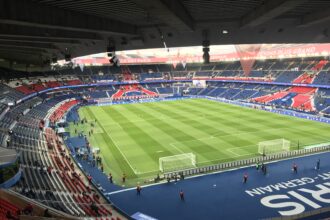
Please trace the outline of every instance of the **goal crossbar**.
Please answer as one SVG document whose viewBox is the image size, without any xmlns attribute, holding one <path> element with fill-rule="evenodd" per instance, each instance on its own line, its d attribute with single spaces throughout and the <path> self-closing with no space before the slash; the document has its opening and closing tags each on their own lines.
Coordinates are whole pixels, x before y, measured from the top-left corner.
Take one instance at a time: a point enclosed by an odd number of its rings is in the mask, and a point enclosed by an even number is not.
<svg viewBox="0 0 330 220">
<path fill-rule="evenodd" d="M 192 153 L 183 153 L 185 154 L 180 154 L 171 156 L 163 157 L 159 158 L 159 167 L 160 171 L 165 172 L 175 171 L 192 168 L 196 167 L 196 155 Z"/>
<path fill-rule="evenodd" d="M 258 147 L 258 153 L 264 155 L 280 152 L 287 151 L 291 150 L 290 149 L 290 141 L 285 139 L 274 139 L 276 140 L 272 140 L 259 142 Z"/>
</svg>

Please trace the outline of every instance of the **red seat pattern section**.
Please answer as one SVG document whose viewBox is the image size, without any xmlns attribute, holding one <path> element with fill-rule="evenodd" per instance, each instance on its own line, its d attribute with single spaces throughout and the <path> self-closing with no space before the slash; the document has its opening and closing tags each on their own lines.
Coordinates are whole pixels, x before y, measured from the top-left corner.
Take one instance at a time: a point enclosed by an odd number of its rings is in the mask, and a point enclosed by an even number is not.
<svg viewBox="0 0 330 220">
<path fill-rule="evenodd" d="M 88 216 L 92 216 L 96 217 L 98 215 L 92 209 L 90 205 L 93 202 L 99 206 L 98 214 L 102 216 L 112 216 L 113 212 L 109 208 L 102 205 L 97 194 L 93 193 L 90 187 L 88 182 L 84 183 L 83 177 L 76 172 L 74 164 L 70 157 L 66 151 L 64 146 L 62 142 L 58 138 L 55 132 L 52 128 L 45 128 L 45 137 L 48 145 L 51 152 L 51 158 L 55 167 L 53 167 L 61 178 L 67 191 L 72 194 L 72 198 L 78 203 L 80 207 Z"/>
<path fill-rule="evenodd" d="M 322 61 L 318 61 L 320 62 L 316 64 L 312 69 L 313 70 L 318 71 L 322 69 L 323 69 L 323 67 L 329 62 L 326 60 L 320 60 Z"/>
<path fill-rule="evenodd" d="M 295 93 L 303 94 L 310 93 L 314 93 L 316 89 L 311 87 L 291 87 L 288 91 L 288 92 Z"/>
<path fill-rule="evenodd" d="M 122 98 L 125 93 L 128 92 L 141 92 L 147 95 L 148 96 L 158 96 L 158 94 L 157 93 L 144 88 L 142 86 L 138 85 L 124 85 L 126 86 L 121 86 L 116 93 L 112 95 L 113 100 L 114 99 L 117 99 Z"/>
<path fill-rule="evenodd" d="M 45 84 L 48 88 L 52 88 L 61 86 L 61 84 L 59 82 L 55 81 L 48 81 L 50 82 L 46 82 Z"/>
<path fill-rule="evenodd" d="M 45 89 L 47 89 L 41 84 L 33 84 L 32 87 L 35 91 L 41 91 Z"/>
<path fill-rule="evenodd" d="M 74 100 L 66 102 L 56 109 L 50 117 L 50 121 L 54 123 L 55 122 L 62 118 L 66 111 L 72 107 L 73 106 L 79 103 L 79 101 L 77 100 Z"/>
<path fill-rule="evenodd" d="M 116 93 L 112 95 L 112 98 L 118 98 L 122 97 L 125 92 L 125 89 L 121 87 Z"/>
<path fill-rule="evenodd" d="M 41 83 L 37 83 L 26 85 L 22 85 L 15 88 L 17 90 L 25 94 L 30 94 L 32 93 L 41 91 L 46 89 L 47 88 L 52 88 L 60 86 L 62 86 L 63 85 L 59 82 L 57 81 L 49 81 L 47 82 Z M 72 83 L 79 83 L 76 81 L 79 81 L 80 83 L 78 84 L 81 84 L 81 82 L 80 80 L 71 80 L 75 82 Z M 74 85 L 79 85 L 77 84 L 71 84 Z"/>
<path fill-rule="evenodd" d="M 150 96 L 156 96 L 159 95 L 155 92 L 148 90 L 144 88 L 141 88 L 141 91 L 146 94 Z"/>
<path fill-rule="evenodd" d="M 24 85 L 16 87 L 16 91 L 17 89 L 18 91 L 23 93 L 26 94 L 30 94 L 34 92 L 35 92 L 31 87 Z"/>
<path fill-rule="evenodd" d="M 9 211 L 13 217 L 17 218 L 18 220 L 18 214 L 20 209 L 15 205 L 11 203 L 6 200 L 0 198 L 0 219 L 7 219 L 6 216 L 7 212 Z"/>
<path fill-rule="evenodd" d="M 67 81 L 67 85 L 80 85 L 84 83 L 80 80 L 76 79 L 77 80 L 69 80 Z"/>
<path fill-rule="evenodd" d="M 314 109 L 312 102 L 312 98 L 313 98 L 311 95 L 299 94 L 293 98 L 292 108 L 303 109 L 313 111 Z"/>
<path fill-rule="evenodd" d="M 288 95 L 289 92 L 283 91 L 281 92 L 277 92 L 273 94 L 263 96 L 252 99 L 254 101 L 262 103 L 266 103 L 279 99 L 281 99 L 287 95 Z"/>
<path fill-rule="evenodd" d="M 304 73 L 294 80 L 293 79 L 293 83 L 309 84 L 311 84 L 313 81 L 316 75 L 314 74 L 312 74 Z"/>
<path fill-rule="evenodd" d="M 303 87 L 293 87 L 286 91 L 282 91 L 272 94 L 259 97 L 252 99 L 253 101 L 261 103 L 266 103 L 279 99 L 281 99 L 290 93 L 297 93 L 297 95 L 296 96 L 292 98 L 292 103 L 291 107 L 302 110 L 314 111 L 315 110 L 313 102 L 313 97 L 316 91 L 316 89 L 315 88 Z"/>
<path fill-rule="evenodd" d="M 329 62 L 326 60 L 321 60 L 314 66 L 310 69 L 315 72 L 311 74 L 309 73 L 305 73 L 301 75 L 291 82 L 295 83 L 308 84 L 314 83 L 313 82 L 317 74 L 315 71 L 319 71 L 323 69 L 323 67 Z"/>
</svg>

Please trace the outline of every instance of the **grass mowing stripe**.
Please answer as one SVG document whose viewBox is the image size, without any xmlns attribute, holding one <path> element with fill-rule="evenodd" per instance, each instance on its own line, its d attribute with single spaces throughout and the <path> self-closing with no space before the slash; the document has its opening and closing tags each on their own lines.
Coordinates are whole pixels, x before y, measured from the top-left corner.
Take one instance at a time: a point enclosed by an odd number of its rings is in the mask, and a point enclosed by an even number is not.
<svg viewBox="0 0 330 220">
<path fill-rule="evenodd" d="M 264 111 L 259 110 L 255 110 L 259 112 L 259 114 L 257 115 L 263 115 L 267 116 L 272 115 L 277 120 L 267 120 L 263 122 L 266 125 L 273 126 L 280 125 L 284 126 L 283 130 L 285 130 L 285 134 L 283 131 L 281 137 L 285 137 L 293 142 L 296 141 L 301 140 L 301 141 L 306 139 L 306 136 L 310 136 L 309 139 L 316 139 L 318 140 L 322 139 L 323 141 L 321 142 L 328 142 L 328 138 L 329 126 L 328 124 L 322 123 L 317 122 L 289 116 L 266 112 Z M 295 140 L 291 138 L 293 133 L 294 134 L 296 135 L 294 136 Z M 325 128 L 321 130 L 317 129 L 319 127 L 323 127 Z M 289 133 L 287 128 L 291 128 L 294 127 L 294 129 L 290 129 L 290 130 Z M 312 132 L 315 130 L 319 131 L 316 133 Z M 246 110 L 253 111 L 254 109 L 248 109 Z M 209 102 L 203 102 L 203 104 L 207 104 Z M 252 116 L 257 117 L 256 114 Z M 316 135 L 312 138 L 313 134 Z M 263 130 L 260 131 L 263 132 Z M 321 132 L 324 131 L 326 132 Z M 310 143 L 312 142 L 307 142 Z"/>
<path fill-rule="evenodd" d="M 228 117 L 227 121 L 230 122 L 231 126 L 230 125 L 231 128 L 234 127 L 234 131 L 228 132 L 231 134 L 238 131 L 239 130 L 244 130 L 248 131 L 255 130 L 253 124 L 242 123 L 242 118 L 239 118 L 239 120 L 241 121 L 237 122 L 237 118 Z M 206 124 L 210 125 L 215 123 L 216 129 L 219 129 L 219 124 L 223 124 L 222 123 L 224 120 L 224 118 L 220 116 L 221 117 L 216 116 L 215 119 L 217 120 L 212 120 L 212 121 L 207 118 L 206 117 L 205 122 L 207 121 L 208 123 Z M 185 106 L 180 106 L 176 107 L 180 110 L 182 110 L 183 113 L 187 111 L 193 111 L 197 112 L 202 111 L 206 111 L 207 108 L 201 108 L 196 110 L 194 109 L 189 108 L 189 105 Z M 222 137 L 221 133 L 223 133 L 223 130 L 231 131 L 230 130 L 229 126 L 222 125 L 221 127 L 221 131 L 219 135 L 216 134 L 212 136 L 218 137 Z M 248 141 L 244 144 L 247 145 L 252 144 L 252 142 L 248 140 L 245 141 Z M 236 137 L 239 139 L 240 139 L 240 137 Z"/>
<path fill-rule="evenodd" d="M 304 132 L 300 133 L 299 132 L 304 130 L 304 128 L 308 128 L 307 130 L 311 131 L 310 127 L 305 125 L 301 126 L 300 123 L 302 121 L 298 121 L 298 122 L 300 126 L 297 125 L 295 129 L 291 129 L 291 132 L 288 132 L 286 128 L 287 128 L 287 120 L 285 120 L 283 125 L 279 127 L 277 133 L 278 133 L 282 134 L 277 138 L 281 138 L 285 137 L 286 139 L 290 139 L 291 134 L 294 133 L 301 137 L 302 139 L 304 136 Z M 274 124 L 276 123 L 265 123 L 268 121 L 263 121 L 263 126 L 267 129 L 260 129 L 262 128 L 258 126 L 256 130 L 261 134 L 264 132 L 265 134 L 265 132 L 273 130 L 274 129 L 268 129 L 274 127 Z M 243 123 L 243 125 L 246 124 L 250 124 L 247 128 L 248 131 L 251 131 L 253 127 L 251 126 L 255 123 L 252 122 L 250 123 Z M 285 130 L 285 133 L 279 131 L 281 129 Z M 246 117 L 242 119 L 245 121 L 246 119 Z M 207 107 L 203 106 L 203 109 Z M 262 123 L 258 123 L 258 125 L 260 124 Z M 267 112 L 266 112 L 266 113 L 270 114 Z M 248 117 L 251 118 L 253 117 Z M 260 136 L 259 134 L 258 137 Z M 217 104 L 216 102 L 215 104 Z M 285 119 L 287 119 L 286 117 Z M 251 135 L 253 135 L 252 133 Z M 195 105 L 196 107 L 196 104 Z"/>
<path fill-rule="evenodd" d="M 146 116 L 147 116 L 155 119 L 153 120 L 149 120 L 145 121 L 148 126 L 153 130 L 153 133 L 156 133 L 156 130 L 158 134 L 160 130 L 162 136 L 165 135 L 167 135 L 166 139 L 173 139 L 175 134 L 171 132 L 169 136 L 167 131 L 166 133 L 166 130 L 164 130 L 165 122 L 160 119 L 155 118 L 149 113 L 146 111 L 140 109 L 135 106 L 135 108 L 134 109 L 130 108 L 127 108 L 127 110 L 135 115 L 135 117 L 141 118 L 141 121 L 145 115 Z M 175 150 L 179 152 L 174 152 L 174 154 L 179 153 L 186 153 L 180 149 L 176 148 L 177 149 Z M 168 146 L 167 143 L 164 147 Z M 162 144 L 161 142 L 160 144 Z M 152 121 L 154 122 L 151 122 Z"/>
<path fill-rule="evenodd" d="M 210 126 L 210 124 L 206 122 L 207 120 L 206 118 L 205 121 L 198 121 L 194 119 L 191 120 L 195 122 L 195 124 L 193 123 L 192 122 L 191 126 L 201 130 L 206 133 L 205 137 L 209 136 L 213 136 L 214 138 L 213 134 L 217 132 L 222 132 L 223 130 L 227 130 L 224 128 L 220 128 L 220 126 L 216 127 L 212 126 Z M 174 111 L 169 110 L 167 111 L 171 111 L 171 114 L 178 115 L 179 115 L 183 118 L 186 118 L 186 115 L 185 117 L 187 111 L 194 111 L 196 110 L 188 109 L 183 110 L 179 111 L 180 107 L 179 108 L 177 105 L 175 113 Z M 226 142 L 234 147 L 235 147 L 237 143 L 242 142 L 240 143 L 246 142 L 245 146 L 246 145 L 252 144 L 252 142 L 248 141 L 247 142 L 239 137 L 237 137 L 237 140 L 229 141 Z M 217 136 L 216 138 L 218 138 Z M 220 125 L 220 122 L 219 123 Z"/>
<path fill-rule="evenodd" d="M 196 134 L 198 133 L 203 135 L 200 136 L 204 137 L 211 136 L 211 134 L 206 132 L 204 128 L 204 131 L 201 123 L 197 121 L 197 123 L 195 120 L 195 123 L 190 123 L 185 125 L 187 130 L 190 131 L 191 134 L 195 134 L 195 136 L 189 135 L 190 136 L 189 140 L 194 140 L 194 144 L 186 145 L 188 147 L 194 152 L 199 154 L 209 159 L 209 160 L 213 160 L 215 155 L 221 157 L 225 154 L 230 157 L 229 153 L 225 151 L 220 151 L 214 144 L 212 145 L 209 143 L 198 139 L 198 137 L 196 140 Z M 180 114 L 178 114 L 171 108 L 167 108 L 163 106 L 159 108 L 154 108 L 152 104 L 150 107 L 154 109 L 156 111 L 166 114 L 174 115 L 178 116 Z M 180 115 L 180 117 L 174 117 L 177 118 L 182 118 L 187 120 L 187 117 L 183 115 Z M 210 152 L 213 154 L 206 154 L 203 152 Z M 182 141 L 178 143 L 184 143 Z"/>
<path fill-rule="evenodd" d="M 113 157 L 117 160 L 117 162 L 120 166 L 122 170 L 124 170 L 129 171 L 125 173 L 125 174 L 131 177 L 136 177 L 134 170 L 125 156 L 116 145 L 113 141 L 111 137 L 108 133 L 104 128 L 101 123 L 90 109 L 91 108 L 86 108 L 86 113 L 87 111 L 89 115 L 91 115 L 98 120 L 96 121 L 103 131 L 102 138 L 106 141 L 107 145 L 111 150 L 111 153 L 115 155 L 117 155 Z"/>
<path fill-rule="evenodd" d="M 248 158 L 256 154 L 257 150 L 257 142 L 265 140 L 270 140 L 283 137 L 291 141 L 292 146 L 296 146 L 299 139 L 301 145 L 306 144 L 314 144 L 327 141 L 330 129 L 330 125 L 320 123 L 243 107 L 202 99 L 185 100 L 151 103 L 145 103 L 96 107 L 85 107 L 81 108 L 89 121 L 97 118 L 98 122 L 96 131 L 102 122 L 103 131 L 101 128 L 90 137 L 90 141 L 98 145 L 103 145 L 101 153 L 111 171 L 115 170 L 118 174 L 131 172 L 129 165 L 124 165 L 125 161 L 121 154 L 115 150 L 115 146 L 108 146 L 111 141 L 109 135 L 126 156 L 129 163 L 150 173 L 140 173 L 127 179 L 131 185 L 153 177 L 157 174 L 159 157 L 163 152 L 168 156 L 179 153 L 173 147 L 188 152 L 194 152 L 201 161 L 198 165 L 208 165 L 237 159 Z M 87 108 L 91 109 L 94 115 L 86 114 Z"/>
<path fill-rule="evenodd" d="M 133 123 L 129 122 L 129 121 L 123 113 L 118 111 L 119 110 L 112 109 L 111 113 L 107 111 L 108 114 L 115 115 L 116 117 L 120 117 L 121 120 L 125 121 L 126 126 L 128 125 L 132 128 L 133 128 L 135 132 L 134 133 L 128 132 L 127 131 L 128 135 L 132 136 L 134 140 L 140 148 L 138 148 L 145 152 L 145 154 L 149 156 L 153 162 L 154 162 L 153 167 L 157 166 L 158 168 L 158 157 L 156 160 L 155 156 L 154 152 L 158 151 L 162 151 L 163 152 L 158 155 L 165 156 L 169 156 L 173 154 L 168 149 L 164 147 L 153 137 L 148 134 L 140 128 Z M 144 160 L 143 163 L 146 163 L 146 160 Z"/>
<path fill-rule="evenodd" d="M 165 135 L 169 137 L 171 137 L 167 140 L 172 140 L 174 142 L 183 142 L 189 140 L 195 139 L 196 138 L 192 136 L 182 130 L 180 130 L 176 127 L 181 123 L 177 120 L 169 122 L 164 120 L 158 119 L 158 123 L 156 124 L 151 124 L 149 120 L 148 123 L 150 123 L 152 127 L 159 130 L 163 132 L 163 136 Z M 140 106 L 135 106 L 134 110 L 133 108 L 129 110 L 133 112 L 139 117 L 146 116 L 151 118 L 154 117 L 152 113 L 156 112 L 150 108 L 145 108 L 144 109 L 142 105 Z M 192 152 L 195 153 L 192 149 L 186 146 L 180 147 L 180 148 L 174 145 L 169 142 L 165 142 L 168 147 L 172 147 L 180 151 L 178 154 L 183 153 L 188 153 Z M 203 161 L 204 160 L 208 160 L 201 155 Z M 203 145 L 202 141 L 199 145 Z M 198 159 L 201 160 L 201 158 Z M 172 125 L 177 125 L 175 126 Z"/>
<path fill-rule="evenodd" d="M 188 103 L 187 106 L 194 106 L 194 109 L 191 111 L 204 110 L 210 112 L 210 113 L 215 115 L 212 117 L 221 119 L 221 123 L 222 125 L 224 120 L 228 122 L 227 124 L 231 126 L 232 127 L 239 127 L 240 130 L 244 129 L 247 131 L 251 131 L 254 127 L 258 127 L 257 128 L 256 130 L 260 130 L 261 127 L 268 127 L 263 123 L 266 121 L 264 115 L 263 117 L 257 116 L 250 114 L 246 114 L 245 111 L 240 111 L 240 113 L 236 115 L 229 114 L 222 116 L 223 115 L 214 114 L 214 110 L 218 109 L 213 107 L 219 105 L 223 106 L 222 105 L 222 103 L 216 102 L 206 103 L 207 104 L 201 103 L 202 104 L 194 103 L 195 104 Z M 226 106 L 224 107 L 230 109 L 231 106 Z M 259 126 L 254 126 L 254 124 L 256 124 Z"/>
</svg>

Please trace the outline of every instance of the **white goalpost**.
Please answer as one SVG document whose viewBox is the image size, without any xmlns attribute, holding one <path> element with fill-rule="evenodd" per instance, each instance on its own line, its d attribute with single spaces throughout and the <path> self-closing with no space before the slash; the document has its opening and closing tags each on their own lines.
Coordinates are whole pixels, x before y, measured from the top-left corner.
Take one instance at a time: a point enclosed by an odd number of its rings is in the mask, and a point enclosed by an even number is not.
<svg viewBox="0 0 330 220">
<path fill-rule="evenodd" d="M 279 152 L 289 151 L 290 149 L 290 141 L 285 139 L 274 139 L 276 140 L 271 140 L 267 141 L 259 142 L 258 147 L 258 153 L 264 155 L 266 155 Z"/>
<path fill-rule="evenodd" d="M 182 170 L 196 167 L 196 155 L 192 153 L 183 153 L 185 154 L 180 154 L 171 156 L 163 157 L 159 158 L 159 168 L 161 172 L 168 172 Z"/>
</svg>

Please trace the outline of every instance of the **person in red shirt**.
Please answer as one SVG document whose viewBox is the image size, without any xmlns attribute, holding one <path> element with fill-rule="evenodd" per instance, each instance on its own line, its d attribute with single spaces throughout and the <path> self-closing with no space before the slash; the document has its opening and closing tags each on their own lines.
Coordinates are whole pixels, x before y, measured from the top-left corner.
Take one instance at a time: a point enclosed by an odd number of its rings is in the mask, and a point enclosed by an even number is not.
<svg viewBox="0 0 330 220">
<path fill-rule="evenodd" d="M 243 183 L 246 183 L 248 179 L 248 174 L 246 172 L 243 177 Z"/>
<path fill-rule="evenodd" d="M 293 166 L 293 172 L 296 173 L 297 173 L 298 169 L 298 167 L 296 163 L 294 163 Z"/>
<path fill-rule="evenodd" d="M 92 181 L 92 177 L 89 175 L 88 174 L 87 178 L 90 184 Z"/>
<path fill-rule="evenodd" d="M 48 166 L 47 169 L 48 174 L 51 175 L 52 169 L 52 167 L 50 166 Z"/>
<path fill-rule="evenodd" d="M 179 193 L 180 198 L 183 202 L 184 200 L 184 193 L 182 189 L 181 189 Z"/>
</svg>

